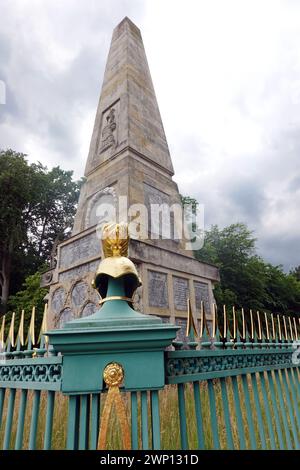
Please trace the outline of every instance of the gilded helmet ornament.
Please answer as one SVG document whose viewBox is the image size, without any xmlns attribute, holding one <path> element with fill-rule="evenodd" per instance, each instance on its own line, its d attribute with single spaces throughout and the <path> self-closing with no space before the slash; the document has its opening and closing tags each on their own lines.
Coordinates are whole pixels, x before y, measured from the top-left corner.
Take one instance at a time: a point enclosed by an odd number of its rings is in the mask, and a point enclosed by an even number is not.
<svg viewBox="0 0 300 470">
<path fill-rule="evenodd" d="M 142 284 L 134 264 L 128 257 L 128 249 L 130 237 L 129 238 L 128 224 L 124 223 L 109 223 L 104 225 L 102 233 L 102 244 L 103 258 L 100 263 L 92 286 L 97 289 L 102 298 L 106 297 L 108 282 L 109 277 L 116 278 L 124 278 L 125 295 L 129 298 L 131 298 L 136 289 Z"/>
</svg>

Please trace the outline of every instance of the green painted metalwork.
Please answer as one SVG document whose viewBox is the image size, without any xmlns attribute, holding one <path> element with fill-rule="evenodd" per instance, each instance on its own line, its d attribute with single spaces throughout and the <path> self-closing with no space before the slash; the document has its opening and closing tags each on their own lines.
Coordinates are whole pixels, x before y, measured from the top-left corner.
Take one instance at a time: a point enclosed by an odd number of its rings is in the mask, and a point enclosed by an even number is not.
<svg viewBox="0 0 300 470">
<path fill-rule="evenodd" d="M 292 332 L 287 340 L 277 332 L 266 337 L 260 316 L 254 312 L 246 330 L 238 331 L 236 326 L 229 328 L 225 307 L 221 313 L 221 320 L 210 328 L 202 326 L 203 336 L 197 343 L 194 330 L 189 331 L 187 341 L 173 341 L 179 327 L 162 322 L 160 318 L 144 315 L 131 309 L 131 301 L 123 300 L 128 287 L 122 279 L 115 280 L 109 279 L 107 289 L 108 295 L 121 297 L 105 303 L 94 315 L 69 322 L 63 329 L 47 332 L 49 343 L 42 334 L 36 344 L 32 320 L 27 350 L 20 335 L 15 343 L 12 329 L 1 353 L 0 372 L 0 423 L 3 431 L 3 449 L 22 449 L 29 438 L 29 449 L 34 449 L 42 440 L 39 433 L 43 433 L 43 448 L 51 449 L 56 396 L 63 393 L 69 401 L 66 449 L 97 449 L 102 438 L 99 434 L 101 421 L 100 400 L 118 396 L 117 414 L 124 408 L 127 415 L 125 430 L 131 438 L 131 448 L 160 449 L 162 420 L 166 418 L 159 405 L 159 393 L 168 386 L 177 389 L 178 399 L 176 404 L 179 418 L 180 447 L 187 450 L 190 444 L 204 450 L 207 445 L 216 449 L 224 448 L 300 449 L 300 393 L 299 366 L 292 361 L 294 349 L 291 343 Z M 122 378 L 115 383 L 104 380 L 103 372 L 112 363 L 117 366 Z M 24 435 L 24 422 L 31 415 L 29 436 Z M 208 397 L 209 424 L 203 421 L 206 411 L 204 404 Z M 130 410 L 125 407 L 128 394 L 131 402 Z M 282 328 L 293 323 L 283 322 Z M 193 324 L 190 309 L 189 323 Z M 42 390 L 46 400 L 41 400 Z M 41 423 L 45 423 L 45 428 L 41 430 Z M 6 388 L 10 392 L 6 398 Z M 237 431 L 232 428 L 237 423 Z"/>
<path fill-rule="evenodd" d="M 231 427 L 230 414 L 228 400 L 227 388 L 226 383 L 226 379 L 224 378 L 220 378 L 221 387 L 222 401 L 223 405 L 224 417 L 226 431 L 227 443 L 227 448 L 230 449 L 234 449 L 234 445 Z"/>
<path fill-rule="evenodd" d="M 256 374 L 251 374 L 251 380 L 253 392 L 255 407 L 257 417 L 258 425 L 258 430 L 260 438 L 261 446 L 263 450 L 267 449 L 267 447 L 264 428 L 263 419 L 261 410 L 261 406 L 259 398 L 258 388 L 257 383 Z"/>
<path fill-rule="evenodd" d="M 273 427 L 271 415 L 272 413 L 267 393 L 265 377 L 263 372 L 259 373 L 261 387 L 264 405 L 264 409 L 266 414 L 266 419 L 268 432 L 270 440 L 270 443 L 271 449 L 276 449 L 275 436 L 273 431 Z"/>
<path fill-rule="evenodd" d="M 131 445 L 134 450 L 138 449 L 138 409 L 137 392 L 132 392 L 131 395 Z"/>
<path fill-rule="evenodd" d="M 193 382 L 194 399 L 195 411 L 197 428 L 198 448 L 200 449 L 204 449 L 205 447 L 205 443 L 203 426 L 203 422 L 201 406 L 200 395 L 200 391 L 199 382 Z"/>
<path fill-rule="evenodd" d="M 299 443 L 297 430 L 297 426 L 295 421 L 293 407 L 290 395 L 290 393 L 288 385 L 284 371 L 283 372 L 279 371 L 278 381 L 282 381 L 285 394 L 282 400 L 284 404 L 284 400 L 285 401 L 287 406 L 288 411 L 288 415 L 291 425 L 293 437 L 296 449 L 299 449 Z"/>
<path fill-rule="evenodd" d="M 213 438 L 214 449 L 219 449 L 220 447 L 219 437 L 218 432 L 218 426 L 216 408 L 215 398 L 214 387 L 212 380 L 210 380 L 212 379 L 208 380 L 208 391 L 209 395 L 210 411 L 211 427 Z M 187 447 L 182 447 L 185 448 Z"/>
<path fill-rule="evenodd" d="M 15 450 L 21 450 L 22 448 L 24 429 L 25 416 L 27 400 L 28 390 L 24 389 L 21 390 L 21 395 L 19 407 L 19 411 L 18 422 L 16 438 L 15 446 Z"/>
<path fill-rule="evenodd" d="M 148 450 L 149 448 L 148 426 L 148 410 L 147 395 L 147 391 L 142 391 L 141 394 L 141 411 L 142 431 L 142 446 L 143 450 Z"/>
<path fill-rule="evenodd" d="M 45 429 L 44 446 L 44 450 L 50 450 L 51 448 L 52 433 L 53 423 L 54 406 L 55 396 L 55 392 L 53 391 L 48 391 L 47 396 L 47 401 L 46 418 Z"/>
<path fill-rule="evenodd" d="M 231 380 L 232 380 L 233 393 L 234 397 L 235 408 L 237 421 L 239 439 L 240 445 L 240 449 L 244 449 L 246 448 L 245 437 L 244 426 L 242 416 L 240 401 L 238 386 L 237 380 L 236 376 L 232 376 Z"/>
<path fill-rule="evenodd" d="M 179 382 L 178 387 L 178 408 L 180 425 L 181 447 L 183 449 L 188 449 L 188 445 L 187 424 L 186 416 L 185 401 L 185 384 Z"/>
<path fill-rule="evenodd" d="M 280 420 L 278 410 L 276 399 L 275 390 L 272 376 L 270 371 L 268 371 L 267 374 L 267 379 L 271 396 L 271 401 L 272 405 L 273 413 L 275 420 L 277 435 L 280 449 L 284 449 L 285 445 L 284 447 L 283 435 L 282 433 Z"/>
<path fill-rule="evenodd" d="M 161 443 L 160 440 L 160 420 L 159 399 L 158 392 L 155 390 L 150 392 L 151 406 L 152 429 L 152 449 L 155 450 L 160 450 Z"/>
<path fill-rule="evenodd" d="M 278 371 L 274 371 L 276 386 L 277 384 L 277 391 L 279 399 L 280 410 L 283 423 L 284 430 L 288 449 L 292 449 L 291 436 L 290 437 L 289 425 L 287 419 L 287 414 L 285 409 L 283 396 L 282 394 L 282 390 L 279 378 Z"/>
<path fill-rule="evenodd" d="M 250 444 L 252 449 L 256 449 L 257 445 L 255 437 L 254 425 L 252 415 L 251 405 L 249 392 L 248 388 L 247 377 L 244 373 L 241 377 L 242 380 L 244 396 L 244 399 L 246 410 L 248 425 L 250 440 Z"/>
<path fill-rule="evenodd" d="M 288 380 L 288 382 L 292 397 L 292 408 L 294 413 L 295 413 L 297 423 L 297 427 L 300 431 L 300 418 L 299 401 L 297 397 L 297 392 L 292 374 L 292 370 L 287 368 L 286 372 Z"/>
<path fill-rule="evenodd" d="M 34 391 L 33 404 L 30 429 L 29 446 L 29 450 L 33 450 L 36 448 L 37 430 L 38 426 L 38 422 L 40 403 L 40 397 L 41 393 L 39 389 Z"/>
<path fill-rule="evenodd" d="M 11 388 L 10 392 L 8 405 L 6 423 L 4 439 L 3 446 L 3 450 L 7 450 L 10 448 L 11 434 L 13 421 L 14 409 L 15 402 L 16 390 Z"/>
<path fill-rule="evenodd" d="M 78 450 L 79 428 L 79 418 L 80 396 L 70 396 L 69 401 L 69 409 L 68 422 L 67 445 L 67 450 Z"/>
<path fill-rule="evenodd" d="M 97 448 L 99 434 L 100 420 L 100 394 L 92 394 L 91 407 L 91 426 L 90 445 L 90 449 L 92 450 L 96 450 Z"/>
</svg>

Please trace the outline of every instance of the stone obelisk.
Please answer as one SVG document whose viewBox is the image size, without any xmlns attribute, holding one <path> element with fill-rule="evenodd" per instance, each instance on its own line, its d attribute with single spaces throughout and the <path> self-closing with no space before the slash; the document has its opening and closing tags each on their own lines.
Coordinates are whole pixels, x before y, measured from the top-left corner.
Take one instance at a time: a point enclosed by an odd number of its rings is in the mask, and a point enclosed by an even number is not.
<svg viewBox="0 0 300 470">
<path fill-rule="evenodd" d="M 127 201 L 127 208 L 139 203 L 150 210 L 152 204 L 169 206 L 180 203 L 180 197 L 176 183 L 172 179 L 174 171 L 147 61 L 140 31 L 127 17 L 114 29 L 95 120 L 85 172 L 86 180 L 81 190 L 72 236 L 58 246 L 56 267 L 44 274 L 43 285 L 50 285 L 49 306 L 51 326 L 60 327 L 68 319 L 89 315 L 98 308 L 99 297 L 90 285 L 101 258 L 100 242 L 96 227 L 109 215 L 100 209 L 107 206 L 115 208 L 117 217 L 122 219 L 120 198 Z M 146 313 L 160 315 L 180 325 L 185 325 L 187 314 L 187 298 L 191 299 L 192 308 L 197 311 L 202 300 L 208 313 L 213 300 L 213 285 L 219 278 L 217 267 L 197 261 L 190 252 L 185 250 L 182 240 L 164 239 L 149 232 L 149 238 L 137 237 L 130 242 L 129 255 L 136 265 L 143 283 L 135 298 L 138 309 Z M 146 227 L 140 226 L 141 234 L 150 228 L 151 220 Z"/>
</svg>

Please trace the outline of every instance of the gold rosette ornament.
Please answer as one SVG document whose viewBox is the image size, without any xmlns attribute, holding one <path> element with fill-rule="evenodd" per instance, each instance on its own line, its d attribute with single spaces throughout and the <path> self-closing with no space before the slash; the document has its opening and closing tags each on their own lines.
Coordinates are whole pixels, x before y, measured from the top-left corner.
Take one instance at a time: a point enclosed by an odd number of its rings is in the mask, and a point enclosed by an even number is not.
<svg viewBox="0 0 300 470">
<path fill-rule="evenodd" d="M 130 430 L 126 414 L 125 406 L 122 400 L 119 388 L 124 379 L 124 372 L 122 366 L 117 363 L 109 363 L 105 368 L 103 374 L 103 378 L 108 388 L 108 392 L 103 411 L 98 443 L 98 449 L 105 450 L 107 438 L 107 434 L 110 416 L 113 406 L 115 406 L 117 416 L 119 420 L 124 449 L 127 450 L 131 449 Z"/>
</svg>

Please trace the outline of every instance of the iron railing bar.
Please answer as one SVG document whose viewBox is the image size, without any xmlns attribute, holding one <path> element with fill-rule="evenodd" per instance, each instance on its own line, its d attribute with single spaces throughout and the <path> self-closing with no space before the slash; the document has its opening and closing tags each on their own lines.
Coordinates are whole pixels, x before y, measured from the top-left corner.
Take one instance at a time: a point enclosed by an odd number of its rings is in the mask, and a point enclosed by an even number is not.
<svg viewBox="0 0 300 470">
<path fill-rule="evenodd" d="M 86 450 L 88 449 L 89 441 L 89 426 L 90 404 L 90 397 L 88 394 L 84 394 L 80 396 L 80 407 L 79 430 L 79 450 Z"/>
<path fill-rule="evenodd" d="M 1 428 L 3 412 L 4 407 L 5 395 L 6 389 L 4 388 L 0 388 L 0 426 Z"/>
<path fill-rule="evenodd" d="M 300 400 L 300 383 L 298 375 L 296 369 L 292 367 L 288 370 L 290 370 L 292 378 L 293 378 L 293 382 L 295 386 L 296 393 L 298 397 L 299 402 Z"/>
<path fill-rule="evenodd" d="M 218 431 L 218 425 L 216 409 L 216 403 L 214 389 L 213 381 L 212 380 L 208 380 L 208 389 L 210 408 L 210 416 L 212 432 L 214 449 L 220 449 L 220 445 Z"/>
<path fill-rule="evenodd" d="M 287 446 L 289 450 L 293 447 L 292 445 L 291 438 L 288 421 L 287 420 L 287 416 L 284 404 L 284 400 L 282 391 L 282 387 L 280 382 L 279 371 L 274 371 L 275 379 L 276 386 L 279 400 L 279 405 L 283 423 L 286 438 Z M 288 397 L 285 398 L 287 398 L 286 402 L 288 403 Z"/>
<path fill-rule="evenodd" d="M 7 450 L 10 448 L 10 444 L 12 427 L 14 410 L 15 398 L 16 393 L 16 389 L 11 389 L 10 391 L 8 404 L 6 422 L 4 438 L 3 446 L 3 450 Z"/>
<path fill-rule="evenodd" d="M 199 382 L 193 382 L 194 395 L 194 399 L 195 411 L 197 428 L 198 446 L 199 449 L 205 449 L 205 443 L 203 427 L 203 422 L 201 406 L 200 393 L 200 387 Z"/>
<path fill-rule="evenodd" d="M 53 391 L 48 391 L 47 394 L 47 401 L 46 416 L 45 429 L 44 446 L 44 450 L 50 450 L 51 448 L 52 437 L 53 423 L 54 408 L 55 400 L 55 392 Z"/>
<path fill-rule="evenodd" d="M 178 384 L 177 389 L 178 387 L 178 396 L 179 414 L 180 428 L 181 444 L 181 448 L 182 450 L 186 450 L 188 449 L 188 445 L 187 424 L 186 418 L 185 401 L 185 384 Z"/>
<path fill-rule="evenodd" d="M 19 406 L 19 410 L 18 421 L 16 438 L 15 445 L 15 450 L 21 450 L 22 448 L 23 442 L 24 426 L 26 410 L 27 398 L 28 394 L 28 390 L 24 389 L 22 391 L 21 389 L 21 394 Z"/>
<path fill-rule="evenodd" d="M 290 368 L 289 367 L 286 371 L 289 385 L 290 385 L 291 395 L 292 393 L 293 406 L 294 404 L 293 409 L 294 409 L 297 422 L 297 425 L 300 433 L 300 416 L 299 405 L 299 401 L 297 397 L 297 393 Z"/>
<path fill-rule="evenodd" d="M 237 378 L 238 377 L 235 376 L 231 377 L 234 399 L 236 415 L 238 428 L 239 441 L 240 445 L 240 449 L 243 450 L 246 448 L 244 426 L 241 409 L 240 400 L 238 388 Z"/>
<path fill-rule="evenodd" d="M 67 438 L 67 450 L 78 450 L 78 439 L 79 417 L 79 401 L 80 397 L 77 395 L 71 395 L 69 398 L 69 413 L 68 417 Z"/>
<path fill-rule="evenodd" d="M 100 423 L 100 394 L 92 394 L 92 401 L 91 405 L 92 409 L 91 416 L 91 427 L 90 444 L 90 448 L 91 450 L 95 450 L 97 449 L 99 433 Z"/>
<path fill-rule="evenodd" d="M 230 450 L 234 449 L 234 445 L 231 427 L 230 414 L 229 410 L 228 397 L 227 390 L 226 381 L 225 377 L 220 379 L 221 386 L 221 390 L 223 406 L 224 415 L 224 419 L 226 431 L 227 446 Z"/>
<path fill-rule="evenodd" d="M 33 400 L 32 410 L 31 423 L 30 429 L 29 446 L 29 450 L 35 450 L 36 446 L 37 431 L 38 425 L 39 410 L 40 404 L 40 400 L 41 392 L 40 390 L 36 390 L 34 391 Z"/>
<path fill-rule="evenodd" d="M 279 380 L 281 377 L 281 380 L 283 384 L 286 400 L 285 400 L 288 410 L 290 422 L 291 423 L 292 433 L 296 449 L 299 449 L 299 442 L 297 430 L 297 427 L 294 415 L 294 408 L 292 403 L 293 399 L 293 396 L 291 399 L 291 394 L 289 388 L 287 380 L 285 373 L 280 371 L 279 374 Z"/>
<path fill-rule="evenodd" d="M 133 391 L 135 392 L 131 392 L 131 445 L 133 450 L 137 450 L 139 448 L 138 435 L 138 409 L 137 392 Z"/>
<path fill-rule="evenodd" d="M 257 448 L 257 444 L 255 434 L 254 426 L 251 407 L 250 397 L 247 379 L 247 375 L 246 374 L 242 374 L 241 376 L 244 394 L 245 400 L 245 404 L 247 417 L 248 427 L 249 431 L 250 443 L 252 450 L 256 449 Z"/>
<path fill-rule="evenodd" d="M 148 424 L 148 408 L 147 395 L 147 391 L 142 391 L 141 394 L 141 421 L 142 441 L 142 449 L 144 450 L 148 450 L 149 448 Z"/>
<path fill-rule="evenodd" d="M 256 411 L 258 423 L 258 429 L 262 448 L 264 451 L 267 447 L 265 434 L 262 415 L 261 408 L 261 402 L 260 404 L 258 389 L 256 376 L 255 374 L 251 374 L 251 380 L 253 392 L 254 400 Z"/>
<path fill-rule="evenodd" d="M 280 449 L 284 449 L 285 448 L 284 444 L 282 431 L 281 428 L 280 418 L 279 417 L 277 404 L 274 385 L 272 376 L 270 371 L 268 372 L 267 373 L 267 379 L 269 387 L 271 398 L 272 406 L 277 434 Z"/>
<path fill-rule="evenodd" d="M 152 449 L 155 450 L 160 450 L 160 422 L 159 401 L 159 397 L 158 392 L 159 391 L 155 390 L 150 392 L 151 402 L 151 410 L 152 432 Z"/>
<path fill-rule="evenodd" d="M 271 411 L 270 404 L 268 398 L 265 379 L 264 374 L 265 373 L 261 372 L 259 374 L 262 393 L 264 404 L 266 414 L 267 424 L 268 433 L 270 438 L 271 449 L 275 451 L 276 447 L 275 436 L 273 431 L 273 427 L 271 415 Z"/>
</svg>

